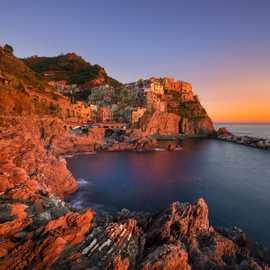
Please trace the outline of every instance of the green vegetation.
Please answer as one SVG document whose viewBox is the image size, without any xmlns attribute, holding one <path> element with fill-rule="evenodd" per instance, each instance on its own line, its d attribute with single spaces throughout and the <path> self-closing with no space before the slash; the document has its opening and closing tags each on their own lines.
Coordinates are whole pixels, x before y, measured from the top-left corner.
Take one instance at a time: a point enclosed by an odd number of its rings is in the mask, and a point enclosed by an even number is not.
<svg viewBox="0 0 270 270">
<path fill-rule="evenodd" d="M 82 84 L 88 82 L 92 80 L 100 79 L 104 79 L 104 83 L 114 86 L 119 86 L 120 84 L 118 81 L 108 76 L 104 68 L 98 65 L 92 65 L 79 56 L 74 53 L 68 53 L 70 54 L 55 56 L 57 57 L 41 57 L 35 56 L 28 58 L 22 59 L 31 69 L 40 74 L 52 80 L 66 80 L 70 84 Z"/>
<path fill-rule="evenodd" d="M 77 101 L 83 101 L 87 102 L 88 101 L 88 97 L 91 93 L 91 89 L 84 89 L 86 90 L 82 91 L 72 94 L 64 94 L 70 98 L 71 102 L 73 102 L 73 103 Z"/>
<path fill-rule="evenodd" d="M 198 101 L 192 101 L 188 102 L 185 102 L 180 105 L 179 112 L 182 117 L 184 117 L 195 120 L 199 120 L 203 118 L 207 115 L 205 110 Z"/>
<path fill-rule="evenodd" d="M 12 46 L 8 44 L 5 44 L 3 50 L 4 48 L 4 51 L 10 54 L 13 54 L 14 50 Z"/>
<path fill-rule="evenodd" d="M 181 100 L 180 96 L 177 92 L 171 91 L 172 92 L 167 92 L 167 98 L 168 104 L 167 108 L 168 112 L 175 113 L 181 116 L 195 121 L 199 121 L 207 116 L 207 114 L 205 110 L 201 105 L 198 99 L 198 97 L 195 97 L 194 101 L 189 101 L 181 102 Z"/>
</svg>

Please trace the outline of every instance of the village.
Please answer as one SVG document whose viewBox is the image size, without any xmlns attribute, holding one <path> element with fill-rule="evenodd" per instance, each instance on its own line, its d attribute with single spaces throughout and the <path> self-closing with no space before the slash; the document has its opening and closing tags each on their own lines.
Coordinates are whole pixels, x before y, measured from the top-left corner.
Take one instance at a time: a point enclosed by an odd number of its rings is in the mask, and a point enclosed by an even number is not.
<svg viewBox="0 0 270 270">
<path fill-rule="evenodd" d="M 80 107 L 89 118 L 89 122 L 94 123 L 125 123 L 128 127 L 136 126 L 145 113 L 153 113 L 154 111 L 167 112 L 167 95 L 174 92 L 178 94 L 181 102 L 187 102 L 194 101 L 195 97 L 192 91 L 192 84 L 167 77 L 163 78 L 158 78 L 152 77 L 144 80 L 141 79 L 135 82 L 124 84 L 121 89 L 117 89 L 107 84 L 102 84 L 95 86 L 96 83 L 80 85 L 73 84 L 71 85 L 64 80 L 56 81 L 49 81 L 48 84 L 62 94 L 69 97 L 76 107 Z M 87 100 L 82 101 L 74 100 L 75 94 L 88 90 L 89 94 Z"/>
</svg>

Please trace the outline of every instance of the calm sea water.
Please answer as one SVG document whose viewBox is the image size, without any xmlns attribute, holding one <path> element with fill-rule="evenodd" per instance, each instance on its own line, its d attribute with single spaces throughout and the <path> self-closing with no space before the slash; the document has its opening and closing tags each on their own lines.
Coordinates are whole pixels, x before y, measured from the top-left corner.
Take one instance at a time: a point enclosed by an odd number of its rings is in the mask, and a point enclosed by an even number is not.
<svg viewBox="0 0 270 270">
<path fill-rule="evenodd" d="M 232 133 L 236 135 L 243 136 L 253 136 L 257 137 L 266 138 L 270 139 L 270 124 L 238 124 L 226 123 L 224 124 L 215 124 L 215 128 L 225 127 Z"/>
<path fill-rule="evenodd" d="M 246 230 L 253 239 L 260 241 L 269 246 L 270 240 L 270 152 L 225 142 L 212 140 L 185 141 L 184 150 L 177 152 L 160 152 L 138 153 L 131 152 L 115 153 L 99 153 L 95 155 L 89 155 L 75 156 L 68 160 L 68 165 L 73 174 L 79 181 L 80 186 L 79 191 L 70 198 L 72 204 L 78 207 L 91 207 L 98 211 L 114 211 L 123 208 L 138 210 L 156 211 L 167 206 L 175 200 L 193 202 L 200 197 L 204 197 L 209 205 L 210 213 L 210 220 L 213 225 L 230 227 L 236 225 Z"/>
</svg>

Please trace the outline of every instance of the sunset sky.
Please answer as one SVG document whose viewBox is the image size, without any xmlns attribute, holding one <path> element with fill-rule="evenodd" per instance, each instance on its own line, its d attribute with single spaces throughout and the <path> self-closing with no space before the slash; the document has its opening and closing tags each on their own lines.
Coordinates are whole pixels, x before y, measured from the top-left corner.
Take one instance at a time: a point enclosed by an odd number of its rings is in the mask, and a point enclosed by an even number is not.
<svg viewBox="0 0 270 270">
<path fill-rule="evenodd" d="M 102 65 L 110 75 L 123 82 L 133 81 L 143 77 L 154 76 L 171 76 L 191 82 L 200 99 L 214 121 L 257 122 L 270 122 L 270 0 L 264 0 L 189 0 L 184 1 L 176 0 L 127 0 L 89 1 L 78 0 L 52 1 L 22 0 L 14 1 L 1 1 L 0 30 L 0 44 L 9 43 L 14 47 L 16 55 L 22 57 L 38 54 L 51 56 L 72 51 L 82 56 L 90 62 Z"/>
</svg>

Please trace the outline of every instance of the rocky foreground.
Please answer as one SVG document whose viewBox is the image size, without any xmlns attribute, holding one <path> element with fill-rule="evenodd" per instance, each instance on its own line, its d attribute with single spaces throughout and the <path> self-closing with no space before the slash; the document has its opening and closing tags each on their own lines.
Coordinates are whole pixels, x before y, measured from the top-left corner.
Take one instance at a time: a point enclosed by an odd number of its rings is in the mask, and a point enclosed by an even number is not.
<svg viewBox="0 0 270 270">
<path fill-rule="evenodd" d="M 137 269 L 185 269 L 270 269 L 266 264 L 270 262 L 270 258 L 263 249 L 251 245 L 244 232 L 237 228 L 231 230 L 221 229 L 216 229 L 209 225 L 207 205 L 203 199 L 199 199 L 194 205 L 186 203 L 175 202 L 167 209 L 155 215 L 143 213 L 134 213 L 124 209 L 116 215 L 103 217 L 97 215 L 90 209 L 78 212 L 71 208 L 62 201 L 48 194 L 40 192 L 31 194 L 33 202 L 28 200 L 15 200 L 5 196 L 1 196 L 0 255 L 0 269 Z"/>
</svg>

